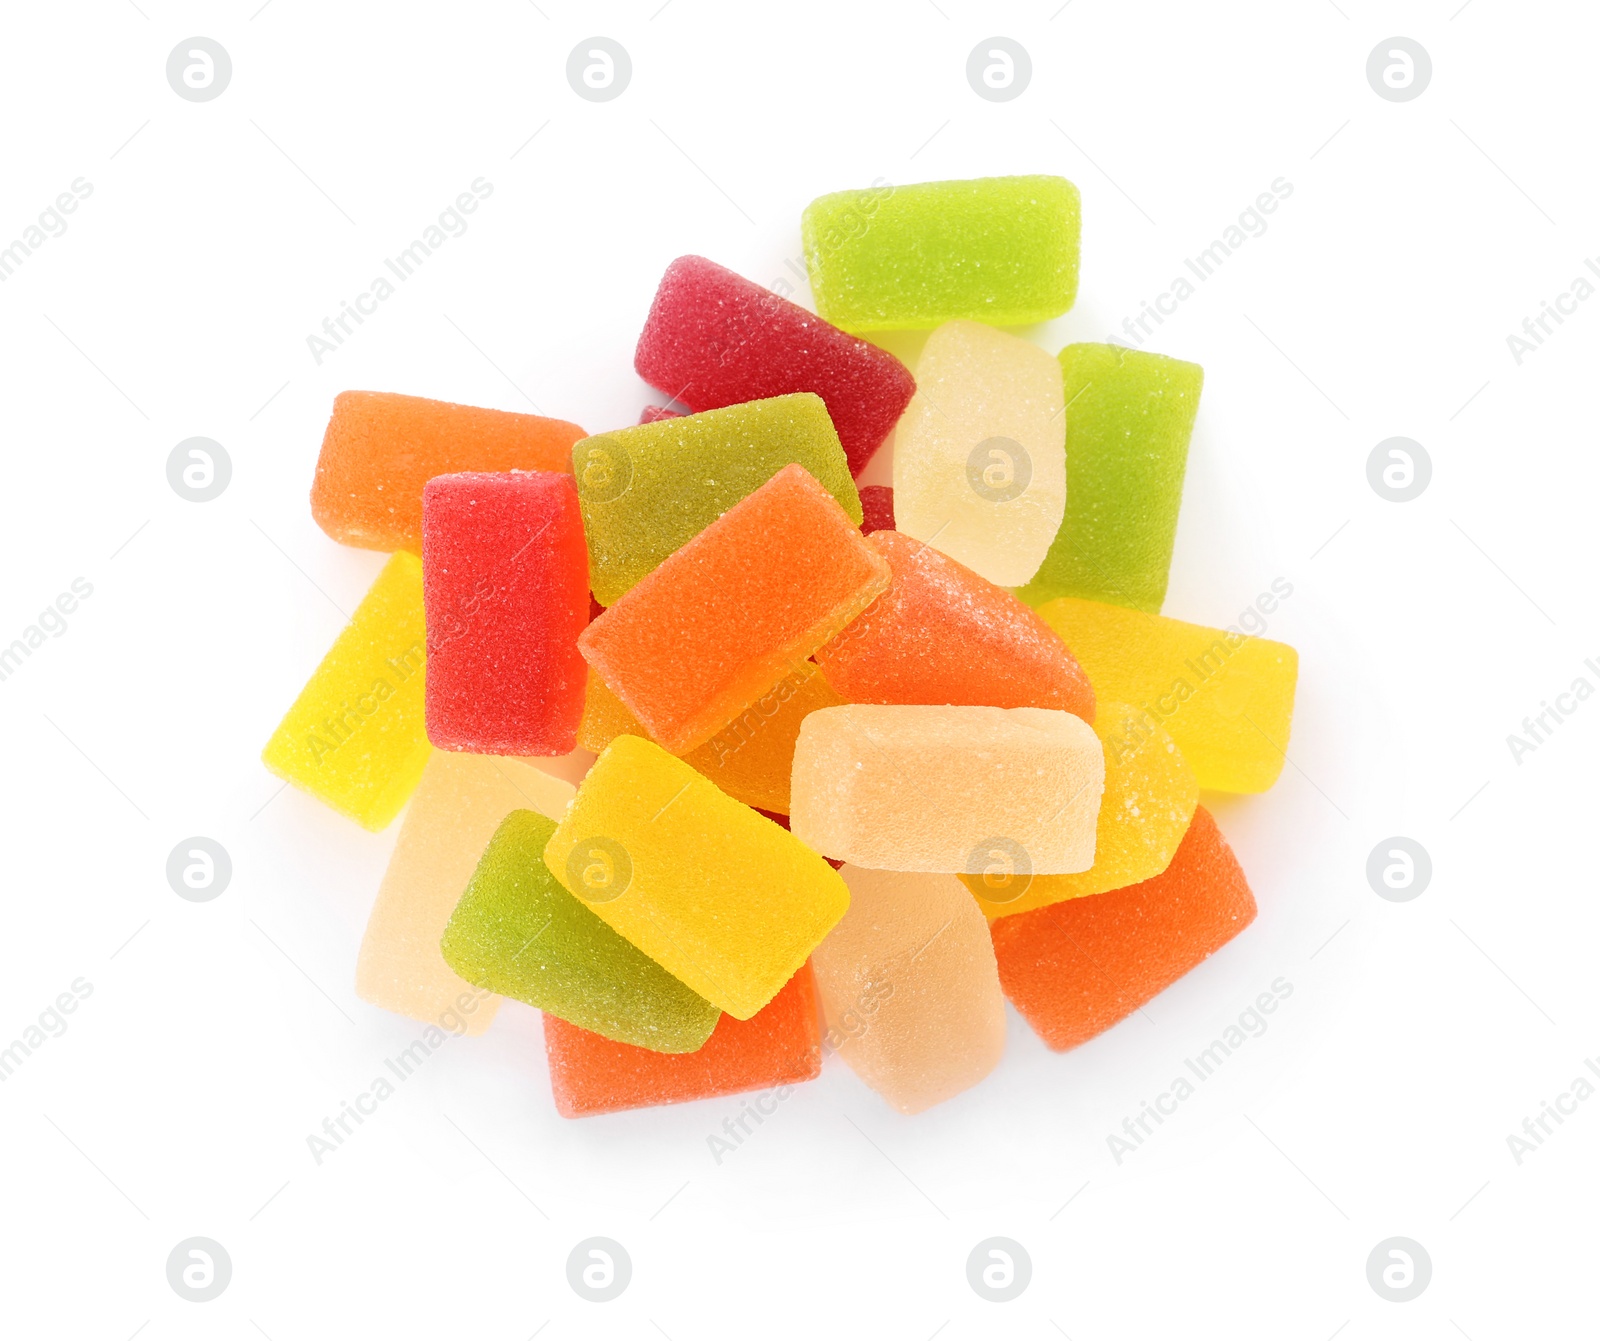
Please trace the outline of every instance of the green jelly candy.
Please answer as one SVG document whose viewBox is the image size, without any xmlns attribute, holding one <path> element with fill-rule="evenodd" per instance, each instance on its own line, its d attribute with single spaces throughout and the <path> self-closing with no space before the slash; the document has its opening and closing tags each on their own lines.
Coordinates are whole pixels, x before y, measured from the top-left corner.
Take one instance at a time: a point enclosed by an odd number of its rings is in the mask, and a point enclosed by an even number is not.
<svg viewBox="0 0 1600 1341">
<path fill-rule="evenodd" d="M 1190 439 L 1201 393 L 1203 369 L 1197 364 L 1113 345 L 1088 343 L 1069 345 L 1060 352 L 1066 409 L 1067 500 L 1062 524 L 1033 580 L 1015 593 L 1032 605 L 1067 595 L 1158 614 L 1165 597 Z"/>
<path fill-rule="evenodd" d="M 862 521 L 860 500 L 840 441 L 821 397 L 809 392 L 774 397 L 590 436 L 574 444 L 573 461 L 589 552 L 591 589 L 601 605 L 610 606 L 675 551 L 787 465 L 799 464 L 830 492 L 857 525 Z"/>
<path fill-rule="evenodd" d="M 514 810 L 500 823 L 452 915 L 440 943 L 444 960 L 467 982 L 522 1001 L 608 1039 L 666 1053 L 695 1052 L 706 1042 L 721 1012 L 624 939 L 560 884 L 543 861 L 543 852 L 556 828 L 555 822 L 530 810 Z"/>
<path fill-rule="evenodd" d="M 1035 175 L 938 182 L 896 187 L 886 183 L 862 190 L 835 193 L 813 200 L 802 216 L 802 238 L 817 311 L 824 319 L 851 332 L 933 328 L 951 319 L 969 318 L 995 325 L 1025 325 L 1054 318 L 1071 309 L 1077 292 L 1081 204 L 1076 186 L 1062 177 Z"/>
</svg>

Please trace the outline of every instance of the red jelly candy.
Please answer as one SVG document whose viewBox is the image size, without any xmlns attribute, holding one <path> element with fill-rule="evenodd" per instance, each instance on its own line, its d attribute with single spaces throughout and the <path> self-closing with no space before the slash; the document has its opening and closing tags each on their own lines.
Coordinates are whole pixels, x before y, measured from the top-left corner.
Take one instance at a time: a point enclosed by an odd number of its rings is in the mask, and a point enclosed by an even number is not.
<svg viewBox="0 0 1600 1341">
<path fill-rule="evenodd" d="M 681 412 L 658 406 L 648 405 L 643 408 L 637 424 L 643 425 L 671 418 L 682 417 Z"/>
<path fill-rule="evenodd" d="M 636 350 L 635 367 L 641 377 L 697 412 L 795 392 L 814 392 L 822 398 L 833 421 L 853 475 L 859 475 L 904 411 L 916 388 L 910 372 L 887 351 L 844 332 L 763 287 L 699 256 L 684 256 L 673 262 L 663 276 Z"/>
<path fill-rule="evenodd" d="M 895 519 L 892 487 L 879 485 L 861 486 L 858 490 L 863 512 L 863 521 L 861 529 L 865 535 L 878 531 L 895 529 Z"/>
<path fill-rule="evenodd" d="M 583 708 L 587 669 L 576 645 L 590 614 L 587 553 L 575 484 L 568 474 L 517 471 L 505 473 L 460 473 L 433 477 L 424 488 L 422 534 L 424 602 L 427 634 L 426 719 L 428 737 L 436 747 L 487 754 L 557 756 L 573 751 Z"/>
</svg>

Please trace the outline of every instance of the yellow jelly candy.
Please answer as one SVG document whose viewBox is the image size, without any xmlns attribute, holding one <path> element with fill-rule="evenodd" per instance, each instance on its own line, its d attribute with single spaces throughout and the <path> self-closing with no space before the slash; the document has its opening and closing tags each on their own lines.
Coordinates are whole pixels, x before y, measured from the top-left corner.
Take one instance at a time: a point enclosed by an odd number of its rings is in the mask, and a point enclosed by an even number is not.
<svg viewBox="0 0 1600 1341">
<path fill-rule="evenodd" d="M 1041 605 L 1037 610 L 1073 653 L 1100 695 L 1138 708 L 1126 739 L 1130 745 L 1162 728 L 1176 744 L 1202 789 L 1241 793 L 1261 792 L 1271 786 L 1281 771 L 1290 734 L 1298 661 L 1295 649 L 1283 643 L 1243 634 L 1235 629 L 1210 628 L 1128 608 L 1063 597 Z"/>
<path fill-rule="evenodd" d="M 545 862 L 558 879 L 612 928 L 699 995 L 738 1019 L 749 1019 L 780 990 L 846 910 L 849 900 L 845 883 L 822 858 L 775 823 L 724 794 L 688 764 L 641 737 L 621 735 L 599 756 L 544 851 Z"/>
<path fill-rule="evenodd" d="M 1101 699 L 1093 726 L 1105 758 L 1105 786 L 1096 827 L 1094 862 L 1089 870 L 1074 874 L 1029 876 L 999 851 L 990 870 L 960 876 L 989 918 L 1020 913 L 1067 899 L 1119 889 L 1153 877 L 1167 868 L 1190 824 L 1198 801 L 1198 784 L 1169 734 L 1158 726 L 1143 730 L 1140 711 L 1126 704 Z"/>
<path fill-rule="evenodd" d="M 813 663 L 806 662 L 755 702 L 705 744 L 680 757 L 734 799 L 753 807 L 785 815 L 789 812 L 791 765 L 801 722 L 810 712 L 844 703 Z M 649 738 L 646 730 L 593 670 L 589 674 L 584 716 L 579 729 L 579 744 L 599 753 L 619 734 Z"/>
<path fill-rule="evenodd" d="M 261 758 L 270 770 L 370 829 L 381 830 L 394 818 L 418 783 L 430 751 L 424 720 L 424 676 L 425 644 L 421 561 L 403 550 L 394 553 L 266 745 Z"/>
</svg>

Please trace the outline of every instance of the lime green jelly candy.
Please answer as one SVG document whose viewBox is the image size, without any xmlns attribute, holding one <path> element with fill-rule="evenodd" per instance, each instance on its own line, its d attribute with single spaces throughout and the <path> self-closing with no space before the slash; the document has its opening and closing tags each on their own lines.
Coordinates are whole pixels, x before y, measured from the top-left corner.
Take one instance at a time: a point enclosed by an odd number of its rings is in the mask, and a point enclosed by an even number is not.
<svg viewBox="0 0 1600 1341">
<path fill-rule="evenodd" d="M 801 234 L 818 315 L 846 330 L 931 329 L 953 318 L 969 318 L 995 325 L 1021 325 L 1052 319 L 1071 309 L 1076 295 L 1079 263 L 1080 203 L 1077 187 L 1061 177 L 1035 175 L 926 183 L 899 187 L 888 184 L 822 196 L 805 208 Z"/>
<path fill-rule="evenodd" d="M 597 600 L 607 607 L 722 514 L 789 464 L 799 464 L 830 492 L 856 524 L 862 521 L 860 502 L 842 446 L 821 397 L 798 392 L 599 434 L 578 441 L 573 448 L 574 468 L 589 551 L 591 588 Z"/>
<path fill-rule="evenodd" d="M 467 982 L 523 1001 L 606 1038 L 662 1052 L 696 1052 L 709 1037 L 721 1013 L 610 928 L 557 882 L 542 855 L 557 825 L 532 810 L 514 810 L 503 820 L 482 856 L 444 931 L 440 947 L 446 963 Z"/>
<path fill-rule="evenodd" d="M 1154 353 L 1088 343 L 1069 345 L 1060 352 L 1066 408 L 1067 501 L 1062 525 L 1032 581 L 1016 593 L 1031 604 L 1069 595 L 1158 614 L 1165 597 L 1191 433 L 1201 393 L 1202 367 Z"/>
<path fill-rule="evenodd" d="M 421 560 L 409 552 L 395 552 L 262 751 L 267 768 L 370 829 L 379 831 L 393 819 L 416 787 L 431 750 L 423 719 L 425 642 Z"/>
</svg>

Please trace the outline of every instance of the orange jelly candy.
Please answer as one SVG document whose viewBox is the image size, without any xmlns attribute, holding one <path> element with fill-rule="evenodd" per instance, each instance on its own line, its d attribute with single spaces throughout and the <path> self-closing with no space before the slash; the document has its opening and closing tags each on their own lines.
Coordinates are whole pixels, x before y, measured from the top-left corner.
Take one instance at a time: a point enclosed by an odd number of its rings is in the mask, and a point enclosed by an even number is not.
<svg viewBox="0 0 1600 1341">
<path fill-rule="evenodd" d="M 1166 989 L 1252 923 L 1257 906 L 1238 862 L 1209 812 L 1201 805 L 1166 871 L 1143 882 L 1099 895 L 1068 900 L 994 921 L 991 928 L 1002 990 L 1051 1050 L 1066 1051 L 1100 1034 Z"/>
<path fill-rule="evenodd" d="M 520 470 L 571 473 L 571 447 L 587 434 L 579 426 L 552 418 L 449 403 L 394 393 L 347 391 L 337 395 L 320 452 L 311 494 L 313 518 L 332 539 L 344 544 L 383 551 L 422 551 L 422 492 L 429 479 L 442 474 Z"/>
<path fill-rule="evenodd" d="M 735 505 L 647 575 L 589 626 L 578 642 L 584 657 L 659 746 L 681 756 L 708 742 L 867 607 L 890 584 L 891 568 L 830 494 L 802 467 L 790 464 Z"/>
<path fill-rule="evenodd" d="M 696 1052 L 668 1054 L 610 1040 L 548 1014 L 544 1018 L 545 1042 L 555 1106 L 562 1116 L 573 1118 L 794 1084 L 815 1078 L 821 1070 L 821 1043 L 815 987 L 811 966 L 807 961 L 769 1003 L 746 1021 L 724 1013 L 706 1043 Z"/>
<path fill-rule="evenodd" d="M 894 575 L 889 590 L 815 657 L 832 687 L 853 703 L 1051 708 L 1068 711 L 1093 724 L 1096 698 L 1087 676 L 1050 626 L 1017 598 L 931 546 L 896 530 L 871 533 L 866 542 L 886 559 Z"/>
</svg>

